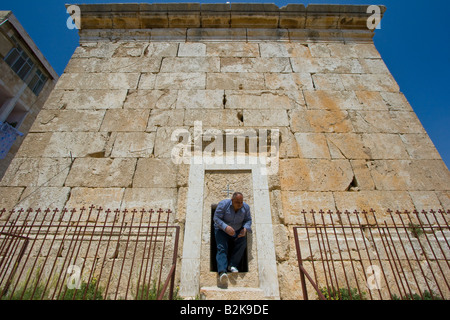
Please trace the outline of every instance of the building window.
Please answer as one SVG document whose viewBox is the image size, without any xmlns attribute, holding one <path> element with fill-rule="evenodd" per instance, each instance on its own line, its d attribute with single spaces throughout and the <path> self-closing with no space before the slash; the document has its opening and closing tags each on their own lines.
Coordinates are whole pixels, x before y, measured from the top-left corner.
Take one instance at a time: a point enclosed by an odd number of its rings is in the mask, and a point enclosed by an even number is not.
<svg viewBox="0 0 450 320">
<path fill-rule="evenodd" d="M 35 95 L 39 95 L 39 94 L 43 88 L 48 78 L 38 69 L 37 69 L 35 74 L 31 80 L 28 85 Z"/>
<path fill-rule="evenodd" d="M 16 44 L 15 48 L 11 49 L 7 56 L 6 55 L 5 61 L 20 78 L 21 78 L 24 82 L 32 69 L 34 65 L 31 59 L 26 52 L 22 49 L 20 45 Z"/>
</svg>

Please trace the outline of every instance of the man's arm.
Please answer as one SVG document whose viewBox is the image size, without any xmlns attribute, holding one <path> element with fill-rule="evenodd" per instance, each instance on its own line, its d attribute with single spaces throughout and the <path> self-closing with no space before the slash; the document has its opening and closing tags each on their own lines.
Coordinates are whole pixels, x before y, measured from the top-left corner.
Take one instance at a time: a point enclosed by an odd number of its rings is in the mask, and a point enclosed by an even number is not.
<svg viewBox="0 0 450 320">
<path fill-rule="evenodd" d="M 223 220 L 225 212 L 225 203 L 220 202 L 215 211 L 214 217 L 213 219 L 217 226 L 226 233 L 231 236 L 235 236 L 235 230 L 230 226 L 226 223 Z"/>
<path fill-rule="evenodd" d="M 252 222 L 250 207 L 248 205 L 246 212 L 243 223 L 243 229 L 244 227 L 247 231 L 248 232 L 252 232 L 251 228 Z"/>
</svg>

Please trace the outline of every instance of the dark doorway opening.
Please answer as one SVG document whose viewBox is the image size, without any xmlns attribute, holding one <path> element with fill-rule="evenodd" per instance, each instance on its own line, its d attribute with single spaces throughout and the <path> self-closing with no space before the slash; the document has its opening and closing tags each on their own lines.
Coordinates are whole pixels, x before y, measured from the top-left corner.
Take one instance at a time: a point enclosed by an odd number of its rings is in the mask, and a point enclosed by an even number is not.
<svg viewBox="0 0 450 320">
<path fill-rule="evenodd" d="M 215 232 L 214 223 L 213 219 L 215 211 L 217 207 L 217 204 L 211 204 L 211 225 L 210 230 L 211 228 L 210 237 L 210 271 L 217 272 L 217 262 L 216 258 L 217 250 L 217 246 L 215 238 Z M 237 267 L 240 273 L 244 272 L 248 272 L 248 245 L 245 251 L 241 260 L 241 261 Z M 232 252 L 233 247 L 233 243 L 234 242 L 230 241 L 229 246 L 229 253 Z M 247 240 L 248 243 L 248 237 Z"/>
</svg>

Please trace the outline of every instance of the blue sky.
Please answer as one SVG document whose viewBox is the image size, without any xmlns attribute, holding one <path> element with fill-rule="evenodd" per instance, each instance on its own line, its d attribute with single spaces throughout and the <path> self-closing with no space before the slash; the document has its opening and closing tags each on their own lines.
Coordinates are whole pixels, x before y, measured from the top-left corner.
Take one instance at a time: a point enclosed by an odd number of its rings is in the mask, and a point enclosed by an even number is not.
<svg viewBox="0 0 450 320">
<path fill-rule="evenodd" d="M 241 0 L 240 2 L 260 2 L 274 3 L 280 7 L 289 3 L 318 4 L 381 4 L 387 6 L 387 11 L 382 21 L 382 29 L 376 31 L 374 41 L 386 64 L 399 85 L 401 90 L 406 96 L 448 167 L 450 167 L 450 30 L 448 23 L 450 16 L 450 0 L 375 0 L 371 1 L 363 0 L 357 1 L 337 0 L 291 1 L 261 1 Z M 147 2 L 136 0 L 129 1 L 125 0 L 102 1 L 88 0 L 73 1 L 67 0 L 0 0 L 0 10 L 12 10 L 58 74 L 62 74 L 78 43 L 79 38 L 76 29 L 70 31 L 66 26 L 68 15 L 65 10 L 65 3 L 104 3 Z M 166 1 L 155 2 L 182 2 L 219 3 L 222 1 Z"/>
</svg>

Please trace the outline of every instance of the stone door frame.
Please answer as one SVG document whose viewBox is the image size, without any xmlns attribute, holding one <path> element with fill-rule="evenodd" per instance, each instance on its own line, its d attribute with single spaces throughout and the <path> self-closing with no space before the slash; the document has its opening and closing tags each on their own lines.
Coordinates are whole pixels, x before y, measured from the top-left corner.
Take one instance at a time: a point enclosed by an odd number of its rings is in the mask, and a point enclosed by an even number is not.
<svg viewBox="0 0 450 320">
<path fill-rule="evenodd" d="M 205 172 L 217 170 L 223 171 L 246 170 L 251 171 L 252 177 L 254 206 L 250 209 L 254 211 L 254 220 L 251 227 L 255 230 L 259 281 L 260 287 L 268 298 L 279 298 L 279 289 L 273 233 L 269 191 L 267 175 L 263 174 L 266 170 L 265 162 L 257 157 L 246 156 L 244 161 L 236 158 L 230 159 L 209 157 L 197 158 L 192 156 L 189 174 L 189 183 L 187 196 L 185 228 L 181 266 L 180 295 L 184 297 L 195 297 L 199 294 L 200 286 L 200 269 L 203 216 L 204 180 Z"/>
</svg>

